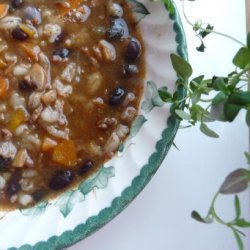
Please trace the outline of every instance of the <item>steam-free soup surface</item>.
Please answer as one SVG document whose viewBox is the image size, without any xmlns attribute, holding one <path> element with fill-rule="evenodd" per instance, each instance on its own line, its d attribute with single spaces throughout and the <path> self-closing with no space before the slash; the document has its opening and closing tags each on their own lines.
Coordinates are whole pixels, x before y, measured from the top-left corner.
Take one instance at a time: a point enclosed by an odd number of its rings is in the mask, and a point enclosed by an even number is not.
<svg viewBox="0 0 250 250">
<path fill-rule="evenodd" d="M 96 170 L 100 165 L 113 156 L 129 133 L 130 126 L 136 116 L 143 86 L 144 67 L 143 48 L 140 34 L 132 16 L 129 6 L 122 0 L 111 1 L 95 0 L 70 0 L 66 1 L 36 0 L 2 0 L 0 4 L 0 208 L 10 208 L 31 206 L 40 200 L 61 192 L 82 180 L 90 173 Z"/>
</svg>

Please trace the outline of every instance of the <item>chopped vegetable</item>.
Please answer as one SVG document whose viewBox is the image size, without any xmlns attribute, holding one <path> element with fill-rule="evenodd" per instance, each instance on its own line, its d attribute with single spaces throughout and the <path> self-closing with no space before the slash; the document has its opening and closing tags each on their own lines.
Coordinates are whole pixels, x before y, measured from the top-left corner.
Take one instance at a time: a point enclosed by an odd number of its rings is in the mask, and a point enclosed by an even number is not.
<svg viewBox="0 0 250 250">
<path fill-rule="evenodd" d="M 56 163 L 60 164 L 67 167 L 71 167 L 75 166 L 77 162 L 77 158 L 75 146 L 74 142 L 71 140 L 66 140 L 62 142 L 55 147 L 52 156 L 52 160 Z"/>
<path fill-rule="evenodd" d="M 12 132 L 14 132 L 21 123 L 25 121 L 26 118 L 25 115 L 24 111 L 21 109 L 19 109 L 15 111 L 12 115 L 9 123 L 8 124 L 8 129 Z"/>
<path fill-rule="evenodd" d="M 9 81 L 6 79 L 0 76 L 0 99 L 4 98 L 6 97 L 9 86 Z"/>
<path fill-rule="evenodd" d="M 57 146 L 58 144 L 56 141 L 50 138 L 46 137 L 43 141 L 42 146 L 42 148 L 41 148 L 43 152 L 46 152 L 51 150 Z"/>
<path fill-rule="evenodd" d="M 0 18 L 2 18 L 6 16 L 8 12 L 9 8 L 9 5 L 7 4 L 0 4 Z"/>
</svg>

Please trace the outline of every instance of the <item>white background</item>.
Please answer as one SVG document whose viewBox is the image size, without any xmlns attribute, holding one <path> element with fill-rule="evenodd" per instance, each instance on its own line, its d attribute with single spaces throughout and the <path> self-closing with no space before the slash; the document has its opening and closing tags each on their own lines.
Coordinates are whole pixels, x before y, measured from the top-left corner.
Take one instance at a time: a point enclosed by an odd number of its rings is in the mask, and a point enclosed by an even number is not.
<svg viewBox="0 0 250 250">
<path fill-rule="evenodd" d="M 174 148 L 171 149 L 161 167 L 147 187 L 142 192 L 123 212 L 107 225 L 96 233 L 83 241 L 69 248 L 69 250 L 184 250 L 236 250 L 237 246 L 230 230 L 218 224 L 205 225 L 197 222 L 189 217 L 193 209 L 198 210 L 202 215 L 206 214 L 213 196 L 228 173 L 236 168 L 247 166 L 243 153 L 248 150 L 248 131 L 245 125 L 243 113 L 232 125 L 216 123 L 211 126 L 220 134 L 220 139 L 211 139 L 202 135 L 197 128 L 179 130 L 175 142 L 181 150 L 179 151 Z M 198 19 L 213 24 L 216 30 L 229 34 L 244 42 L 245 38 L 245 0 L 197 0 L 193 2 L 185 2 L 187 15 L 192 22 Z M 212 34 L 206 38 L 207 49 L 205 54 L 196 52 L 194 48 L 200 44 L 195 37 L 190 26 L 183 20 L 185 31 L 187 36 L 190 61 L 195 70 L 195 75 L 205 73 L 207 77 L 214 75 L 226 74 L 234 69 L 230 61 L 238 48 L 238 44 Z M 222 217 L 229 220 L 233 218 L 233 199 L 229 196 L 220 198 L 216 207 Z M 241 194 L 242 208 L 245 217 L 249 218 L 249 192 Z M 245 249 L 250 249 L 250 233 L 247 229 L 248 238 L 245 239 Z M 181 1 L 175 0 L 178 7 L 181 13 Z"/>
</svg>

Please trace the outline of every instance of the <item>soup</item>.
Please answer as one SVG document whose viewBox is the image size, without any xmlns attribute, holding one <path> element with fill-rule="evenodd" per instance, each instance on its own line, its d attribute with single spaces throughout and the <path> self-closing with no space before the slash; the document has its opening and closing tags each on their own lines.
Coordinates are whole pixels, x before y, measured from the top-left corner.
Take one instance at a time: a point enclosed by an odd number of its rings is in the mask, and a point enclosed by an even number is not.
<svg viewBox="0 0 250 250">
<path fill-rule="evenodd" d="M 118 149 L 129 133 L 130 127 L 137 114 L 139 103 L 143 89 L 144 68 L 143 47 L 141 36 L 130 9 L 124 0 L 109 1 L 97 0 L 69 0 L 65 1 L 37 0 L 2 0 L 0 6 L 0 204 L 1 208 L 13 208 L 30 206 L 42 199 L 51 197 L 80 182 L 107 160 L 114 156 Z"/>
</svg>

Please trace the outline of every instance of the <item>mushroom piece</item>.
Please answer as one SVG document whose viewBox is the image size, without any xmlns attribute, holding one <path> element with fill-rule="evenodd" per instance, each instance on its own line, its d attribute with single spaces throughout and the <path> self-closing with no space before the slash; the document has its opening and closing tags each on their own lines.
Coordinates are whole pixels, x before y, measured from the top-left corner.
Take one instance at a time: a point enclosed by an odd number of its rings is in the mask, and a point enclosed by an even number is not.
<svg viewBox="0 0 250 250">
<path fill-rule="evenodd" d="M 116 58 L 116 52 L 115 48 L 112 44 L 105 40 L 100 40 L 99 45 L 98 45 L 102 54 L 103 61 L 104 60 L 108 62 L 111 62 L 115 60 Z"/>
<path fill-rule="evenodd" d="M 27 75 L 26 75 L 24 79 L 31 85 L 33 85 L 39 90 L 43 90 L 45 89 L 46 81 L 46 77 L 44 69 L 37 63 L 35 63 L 31 68 Z"/>
</svg>

